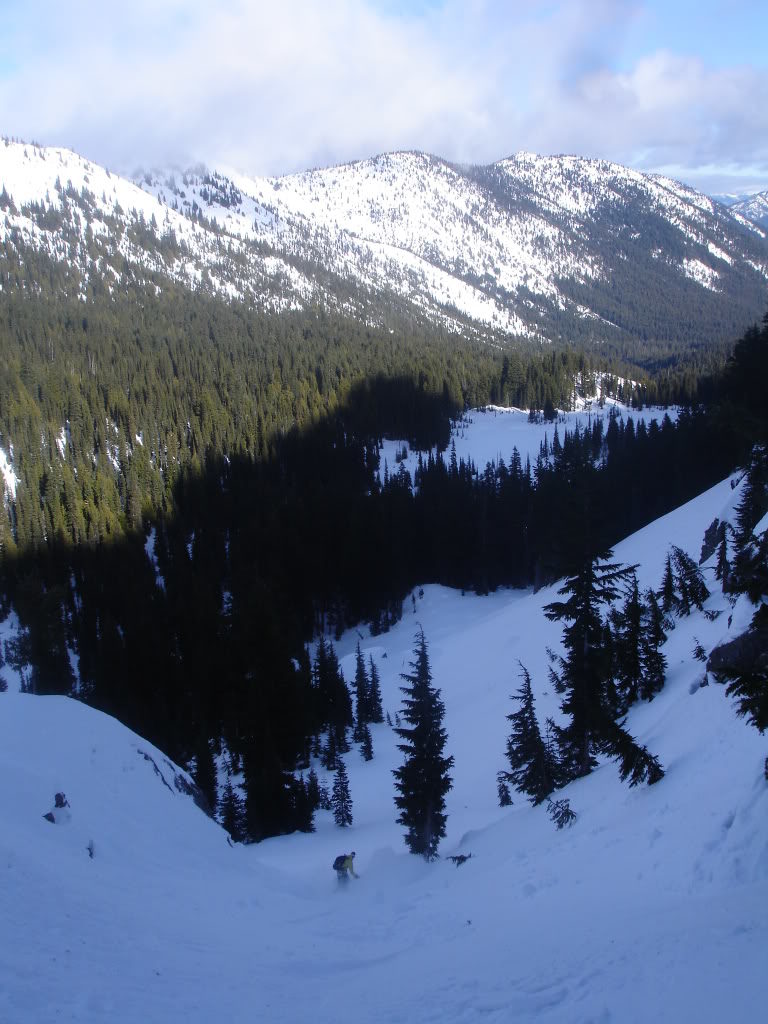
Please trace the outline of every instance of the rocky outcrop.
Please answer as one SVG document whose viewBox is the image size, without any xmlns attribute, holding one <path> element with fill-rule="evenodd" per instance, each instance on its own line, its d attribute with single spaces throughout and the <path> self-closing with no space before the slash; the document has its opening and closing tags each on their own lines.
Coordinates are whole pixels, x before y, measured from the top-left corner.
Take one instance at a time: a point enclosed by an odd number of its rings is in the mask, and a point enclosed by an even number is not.
<svg viewBox="0 0 768 1024">
<path fill-rule="evenodd" d="M 725 682 L 735 677 L 768 673 L 768 628 L 761 627 L 750 629 L 734 639 L 715 648 L 711 653 L 707 662 L 707 671 L 714 675 L 718 682 Z"/>
</svg>

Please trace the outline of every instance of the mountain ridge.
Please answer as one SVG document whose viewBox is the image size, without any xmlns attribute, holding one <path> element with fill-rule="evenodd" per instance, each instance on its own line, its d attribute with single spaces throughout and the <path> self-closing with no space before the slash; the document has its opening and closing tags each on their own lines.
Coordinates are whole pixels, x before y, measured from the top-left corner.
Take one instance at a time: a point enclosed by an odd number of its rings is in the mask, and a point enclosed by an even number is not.
<svg viewBox="0 0 768 1024">
<path fill-rule="evenodd" d="M 681 343 L 730 339 L 762 315 L 768 270 L 768 232 L 683 184 L 602 161 L 573 156 L 543 157 L 521 152 L 491 165 L 466 167 L 418 151 L 405 151 L 275 178 L 256 178 L 230 171 L 144 171 L 128 181 L 68 151 L 6 142 L 0 146 L 0 239 L 12 245 L 15 234 L 80 268 L 82 273 L 118 274 L 122 261 L 167 275 L 189 288 L 208 287 L 221 295 L 274 311 L 321 306 L 378 326 L 394 326 L 398 315 L 496 343 L 608 345 L 642 358 L 643 338 L 675 337 Z M 69 229 L 73 239 L 66 252 L 60 242 Z"/>
</svg>

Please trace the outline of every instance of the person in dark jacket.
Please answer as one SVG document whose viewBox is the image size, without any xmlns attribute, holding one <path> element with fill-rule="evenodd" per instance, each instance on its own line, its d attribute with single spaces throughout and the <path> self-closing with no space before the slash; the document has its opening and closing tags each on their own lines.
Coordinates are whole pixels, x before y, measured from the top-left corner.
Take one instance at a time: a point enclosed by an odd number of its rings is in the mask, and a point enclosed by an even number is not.
<svg viewBox="0 0 768 1024">
<path fill-rule="evenodd" d="M 354 869 L 355 850 L 350 853 L 339 857 L 334 864 L 337 872 L 337 876 L 340 881 L 347 879 L 350 875 L 355 878 L 359 878 Z"/>
</svg>

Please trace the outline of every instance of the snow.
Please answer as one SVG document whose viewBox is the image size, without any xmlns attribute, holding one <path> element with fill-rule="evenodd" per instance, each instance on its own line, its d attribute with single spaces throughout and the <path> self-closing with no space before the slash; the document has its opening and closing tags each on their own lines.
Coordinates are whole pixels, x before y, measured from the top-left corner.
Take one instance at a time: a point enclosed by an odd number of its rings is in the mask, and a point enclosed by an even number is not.
<svg viewBox="0 0 768 1024">
<path fill-rule="evenodd" d="M 712 291 L 717 291 L 717 283 L 719 279 L 718 273 L 700 260 L 687 258 L 683 260 L 682 268 L 686 276 Z"/>
<path fill-rule="evenodd" d="M 480 409 L 474 409 L 452 426 L 450 442 L 442 457 L 447 461 L 450 456 L 451 445 L 455 446 L 457 460 L 472 461 L 481 473 L 487 464 L 503 459 L 508 466 L 515 447 L 518 451 L 523 467 L 528 457 L 533 468 L 541 446 L 545 440 L 550 448 L 556 429 L 562 442 L 566 431 L 573 432 L 578 428 L 582 431 L 589 428 L 596 420 L 603 420 L 604 430 L 608 427 L 609 415 L 616 415 L 619 420 L 631 417 L 636 425 L 641 421 L 648 425 L 651 421 L 662 422 L 666 415 L 675 422 L 678 410 L 647 407 L 641 410 L 632 410 L 607 397 L 601 410 L 596 395 L 589 399 L 576 399 L 581 411 L 559 413 L 556 422 L 529 422 L 529 413 L 520 409 L 490 405 Z M 403 442 L 386 438 L 381 449 L 379 473 L 383 479 L 385 461 L 390 474 L 397 472 L 401 463 L 413 478 L 418 465 L 419 450 L 409 450 L 406 458 L 402 459 Z"/>
<path fill-rule="evenodd" d="M 151 271 L 165 272 L 189 289 L 207 284 L 225 298 L 244 300 L 273 311 L 307 308 L 318 303 L 365 319 L 370 297 L 395 295 L 423 317 L 449 330 L 463 330 L 467 319 L 483 337 L 497 333 L 546 341 L 526 300 L 531 293 L 547 305 L 593 320 L 597 312 L 568 298 L 561 282 L 602 280 L 611 272 L 589 241 L 593 223 L 606 209 L 660 215 L 676 228 L 693 268 L 707 252 L 737 272 L 751 256 L 736 222 L 764 236 L 759 227 L 672 179 L 641 173 L 616 164 L 570 156 L 542 157 L 524 152 L 486 168 L 460 168 L 420 152 L 391 153 L 345 165 L 274 178 L 250 177 L 234 170 L 153 170 L 128 181 L 65 149 L 0 142 L 0 184 L 16 204 L 0 218 L 0 241 L 19 232 L 24 240 L 79 268 L 86 282 L 94 267 L 121 278 L 111 265 L 126 259 Z M 65 232 L 40 226 L 28 204 L 35 202 L 57 211 L 70 185 L 83 209 Z M 152 226 L 157 237 L 174 234 L 180 253 L 166 256 L 132 241 L 132 230 Z M 352 304 L 339 299 L 333 276 L 354 284 Z M 712 278 L 680 265 L 678 269 L 706 288 L 712 287 Z M 107 258 L 92 256 L 89 229 Z M 498 180 L 500 190 L 483 178 Z"/>
<path fill-rule="evenodd" d="M 11 453 L 10 458 L 3 448 L 0 448 L 0 477 L 2 477 L 3 489 L 12 500 L 15 500 L 16 495 L 16 491 L 19 481 L 13 469 L 12 460 L 12 445 L 10 449 Z"/>
<path fill-rule="evenodd" d="M 579 819 L 561 833 L 519 794 L 511 808 L 497 807 L 495 773 L 505 765 L 503 753 L 521 660 L 531 672 L 539 718 L 560 712 L 546 674 L 546 646 L 560 649 L 560 629 L 541 612 L 557 591 L 501 591 L 483 598 L 428 585 L 406 602 L 403 620 L 380 637 L 352 630 L 336 645 L 345 676 L 352 680 L 356 642 L 378 666 L 385 709 L 395 714 L 417 627 L 426 633 L 434 679 L 446 705 L 447 750 L 455 759 L 442 858 L 431 865 L 407 854 L 394 808 L 391 770 L 401 761 L 391 729 L 373 726 L 374 761 L 365 763 L 355 749 L 347 757 L 355 824 L 342 832 L 326 811 L 317 813 L 317 833 L 275 838 L 251 847 L 229 846 L 223 833 L 173 782 L 179 772 L 153 747 L 110 718 L 71 699 L 0 693 L 0 872 L 0 918 L 6 940 L 0 962 L 0 1020 L 23 1024 L 55 1020 L 93 1024 L 248 1022 L 356 1024 L 509 1022 L 659 1024 L 762 1020 L 768 989 L 765 955 L 768 943 L 768 788 L 762 774 L 766 740 L 737 716 L 721 685 L 700 686 L 704 667 L 691 656 L 695 637 L 707 650 L 745 626 L 752 610 L 744 598 L 731 610 L 706 567 L 713 621 L 699 614 L 680 620 L 664 648 L 670 670 L 664 692 L 631 710 L 627 728 L 661 758 L 667 776 L 654 787 L 626 788 L 611 762 L 564 790 Z M 640 586 L 659 585 L 668 546 L 677 543 L 697 559 L 704 530 L 714 518 L 731 518 L 743 485 L 728 479 L 616 546 L 616 559 L 639 564 Z M 460 442 L 478 464 L 488 453 L 538 450 L 541 427 L 523 424 L 519 413 L 474 414 Z M 360 879 L 340 889 L 330 866 L 336 854 L 354 848 Z M 59 790 L 70 800 L 71 821 L 56 827 L 42 819 Z M 446 858 L 459 852 L 473 856 L 458 868 Z M 146 554 L 154 561 L 154 535 L 149 535 Z"/>
</svg>

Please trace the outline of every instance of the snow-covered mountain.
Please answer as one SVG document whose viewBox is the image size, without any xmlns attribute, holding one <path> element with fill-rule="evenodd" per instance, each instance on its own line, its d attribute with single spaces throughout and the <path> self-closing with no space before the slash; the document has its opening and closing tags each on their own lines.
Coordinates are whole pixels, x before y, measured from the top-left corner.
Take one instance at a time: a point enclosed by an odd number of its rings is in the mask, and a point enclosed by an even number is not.
<svg viewBox="0 0 768 1024">
<path fill-rule="evenodd" d="M 768 268 L 768 235 L 761 227 L 677 182 L 601 161 L 570 157 L 540 157 L 524 153 L 485 167 L 461 167 L 421 153 L 394 153 L 347 165 L 266 180 L 223 170 L 151 171 L 126 180 L 66 150 L 43 148 L 5 140 L 0 147 L 0 239 L 20 239 L 78 267 L 86 277 L 95 272 L 117 281 L 128 266 L 166 274 L 190 287 L 202 287 L 274 310 L 320 304 L 373 323 L 395 324 L 401 315 L 484 337 L 623 343 L 695 330 L 697 339 L 711 337 L 710 306 L 716 299 L 720 326 L 730 318 L 732 334 L 762 315 Z"/>
<path fill-rule="evenodd" d="M 731 211 L 736 213 L 765 229 L 768 229 L 768 190 L 740 198 L 740 199 L 730 206 Z"/>
<path fill-rule="evenodd" d="M 336 647 L 347 679 L 354 674 L 356 644 L 378 665 L 385 707 L 394 717 L 418 626 L 427 636 L 434 680 L 446 705 L 447 752 L 455 758 L 442 859 L 430 865 L 406 852 L 393 801 L 392 768 L 400 762 L 396 735 L 387 725 L 373 726 L 374 760 L 365 763 L 355 748 L 346 758 L 355 817 L 351 829 L 337 829 L 329 812 L 318 812 L 316 833 L 279 837 L 251 847 L 228 846 L 225 835 L 184 793 L 185 773 L 112 719 L 66 698 L 0 693 L 0 866 L 0 916 L 6 941 L 0 964 L 0 1019 L 26 1024 L 58 1019 L 93 1024 L 251 1022 L 338 1024 L 436 1020 L 444 1024 L 615 1021 L 627 1024 L 762 1020 L 768 989 L 764 952 L 768 946 L 768 789 L 763 773 L 765 738 L 735 715 L 733 703 L 692 653 L 698 643 L 708 652 L 745 628 L 754 610 L 745 597 L 731 608 L 714 579 L 714 558 L 702 566 L 712 593 L 703 612 L 679 619 L 664 648 L 669 670 L 663 692 L 630 710 L 627 728 L 662 760 L 667 775 L 653 787 L 627 788 L 610 761 L 563 791 L 579 816 L 571 828 L 556 832 L 543 807 L 532 808 L 520 793 L 508 809 L 497 806 L 495 773 L 502 766 L 520 660 L 532 674 L 539 720 L 559 713 L 559 699 L 548 680 L 546 647 L 560 650 L 560 628 L 542 614 L 558 587 L 476 597 L 432 585 L 414 593 L 403 620 L 385 635 L 346 633 Z M 731 520 L 744 486 L 734 477 L 617 545 L 616 560 L 637 565 L 640 587 L 659 586 L 669 545 L 679 545 L 697 559 L 704 532 L 714 518 Z M 475 414 L 481 453 L 524 444 L 525 417 L 515 412 Z M 330 866 L 337 852 L 354 849 L 360 878 L 340 890 Z M 58 790 L 67 793 L 70 820 L 55 826 L 42 819 Z M 461 441 L 473 451 L 472 423 Z M 446 858 L 472 854 L 460 867 Z"/>
</svg>

